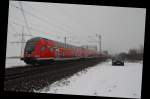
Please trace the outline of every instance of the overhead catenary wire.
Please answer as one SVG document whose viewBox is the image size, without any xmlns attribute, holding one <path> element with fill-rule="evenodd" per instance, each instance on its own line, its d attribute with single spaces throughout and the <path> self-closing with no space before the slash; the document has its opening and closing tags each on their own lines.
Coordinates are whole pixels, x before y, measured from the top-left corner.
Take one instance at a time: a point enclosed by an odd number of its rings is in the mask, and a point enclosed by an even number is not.
<svg viewBox="0 0 150 99">
<path fill-rule="evenodd" d="M 23 16 L 24 18 L 25 23 L 27 27 L 28 32 L 31 33 L 29 27 L 26 17 L 24 13 L 24 11 L 21 1 L 19 1 L 20 7 L 22 8 L 20 8 Z"/>
<path fill-rule="evenodd" d="M 28 27 L 29 28 L 32 30 L 34 30 L 40 32 L 45 32 L 45 31 L 38 28 Z M 23 25 L 25 28 L 25 25 L 12 21 L 11 23 L 22 27 Z"/>
<path fill-rule="evenodd" d="M 57 25 L 59 24 L 55 25 L 50 23 L 49 21 L 42 18 L 36 15 L 35 15 L 32 13 L 23 9 L 23 11 L 29 15 L 30 15 L 38 19 L 42 22 L 44 22 L 50 26 L 52 26 L 56 28 L 64 30 L 64 31 L 69 33 L 70 31 L 64 29 L 59 26 Z M 12 3 L 11 6 L 21 10 L 21 8 L 14 5 Z"/>
<path fill-rule="evenodd" d="M 29 27 L 30 29 L 31 30 L 39 32 L 45 32 L 45 31 L 38 28 Z M 11 23 L 17 25 L 21 27 L 24 27 L 25 25 L 12 21 L 11 22 Z M 63 37 L 59 36 L 56 36 L 55 34 L 56 37 L 60 39 L 61 38 Z M 36 35 L 31 35 L 34 37 Z M 37 35 L 38 35 L 38 34 L 37 33 Z M 51 37 L 51 39 L 52 39 L 52 38 Z M 54 40 L 54 39 L 53 38 L 53 40 Z"/>
<path fill-rule="evenodd" d="M 58 33 L 59 34 L 59 33 L 62 34 L 62 31 L 61 31 L 57 29 L 57 30 L 54 29 L 50 29 L 49 27 L 46 27 L 47 25 L 46 26 L 43 26 L 41 24 L 37 24 L 37 23 L 31 23 L 31 21 L 30 21 L 30 26 L 28 27 L 30 29 L 30 32 L 31 30 L 37 30 L 38 32 L 42 32 L 45 33 L 50 30 L 50 31 L 58 31 L 54 33 Z M 21 25 L 26 26 L 24 24 L 22 24 L 23 23 L 22 20 L 19 20 L 16 18 L 15 17 L 9 17 L 9 20 L 11 20 L 10 23 L 13 22 L 17 24 L 20 24 L 21 23 Z M 17 19 L 17 20 L 16 19 Z M 39 31 L 38 30 L 39 30 Z"/>
<path fill-rule="evenodd" d="M 16 34 L 18 33 L 15 28 L 14 28 L 12 24 L 8 24 L 13 30 Z"/>
<path fill-rule="evenodd" d="M 26 44 L 24 36 L 28 36 L 24 34 L 24 25 L 22 28 L 21 41 L 19 42 L 20 41 L 16 42 L 10 42 L 12 43 L 16 43 L 14 44 L 19 43 L 21 44 L 21 51 L 20 56 L 24 55 L 23 54 L 23 50 L 25 45 L 24 46 L 25 42 Z M 21 8 L 22 15 L 24 19 L 25 25 L 26 23 L 26 27 L 28 31 L 28 33 L 32 34 L 31 33 L 29 29 L 29 26 L 27 20 L 27 19 L 24 13 L 22 3 L 20 1 L 19 4 Z M 32 36 L 31 34 L 30 36 Z M 18 34 L 18 33 L 17 32 L 17 34 Z"/>
<path fill-rule="evenodd" d="M 70 42 L 73 42 L 78 44 L 79 43 L 79 40 L 75 39 L 75 37 L 78 38 L 77 36 L 67 36 L 67 38 L 70 44 Z M 20 26 L 20 27 L 25 27 L 25 25 L 24 24 L 20 24 L 20 22 L 14 22 L 14 20 L 10 20 L 10 23 L 13 24 Z M 33 31 L 38 31 L 38 32 L 46 32 L 45 31 L 38 28 L 34 28 L 34 27 L 29 27 L 30 28 L 30 30 L 33 30 Z M 58 39 L 60 39 L 60 38 L 63 39 L 63 37 L 62 36 L 57 36 Z M 70 38 L 72 38 L 70 39 Z M 71 40 L 71 39 L 73 39 Z M 26 34 L 27 35 L 27 34 Z"/>
<path fill-rule="evenodd" d="M 21 34 L 19 34 L 14 27 L 11 22 L 10 24 L 9 22 L 9 25 L 16 34 L 13 35 L 15 36 L 17 36 L 20 35 L 18 36 L 23 35 Z M 23 34 L 25 36 L 33 36 L 31 35 L 27 34 Z M 22 27 L 25 27 L 23 24 Z"/>
<path fill-rule="evenodd" d="M 24 12 L 34 17 L 35 17 L 40 20 L 45 22 L 46 23 L 50 25 L 51 25 L 53 24 L 50 24 L 47 20 L 43 19 L 38 16 L 35 15 L 28 11 L 24 10 Z M 14 7 L 20 9 L 20 8 L 14 5 L 11 5 Z M 71 33 L 71 32 L 67 30 L 67 32 L 65 29 L 66 33 Z M 60 28 L 58 25 L 55 27 L 59 27 Z M 65 30 L 62 28 L 61 28 L 61 29 Z M 54 26 L 54 24 L 52 25 Z M 63 26 L 62 24 L 61 26 Z M 85 39 L 84 41 L 86 41 Z M 33 8 L 32 7 L 32 9 L 33 9 Z"/>
<path fill-rule="evenodd" d="M 49 15 L 47 19 L 50 18 L 51 18 L 51 21 L 56 20 L 54 21 L 58 21 L 59 20 L 54 17 L 50 16 Z M 71 27 L 66 24 L 65 25 L 60 23 L 59 23 L 61 26 L 62 28 L 63 26 L 67 27 L 68 30 L 70 28 Z M 32 10 L 36 11 L 38 10 L 32 7 L 33 6 L 25 5 L 31 8 Z M 73 32 L 69 30 L 66 31 L 69 31 L 65 33 L 73 33 Z M 42 16 L 43 15 L 43 11 L 40 12 L 41 14 L 42 12 Z M 60 12 L 61 14 L 62 10 L 62 8 Z M 47 14 L 44 13 L 46 16 Z M 45 7 L 47 7 L 46 5 Z M 39 9 L 38 11 L 39 13 Z M 57 23 L 57 25 L 58 25 L 58 24 Z M 65 30 L 66 30 L 66 29 L 65 28 Z"/>
<path fill-rule="evenodd" d="M 76 23 L 80 21 L 73 21 L 77 19 L 73 17 L 75 16 L 72 16 L 69 14 L 68 13 L 65 9 L 64 11 L 64 7 L 59 6 L 61 10 L 61 13 L 66 16 L 71 19 L 73 18 L 73 20 L 72 20 L 78 27 L 82 29 L 81 27 L 84 27 L 82 26 L 83 25 Z M 80 39 L 81 42 L 81 40 L 86 42 L 88 41 L 84 39 Z M 84 30 L 88 31 L 85 29 L 84 29 Z M 62 13 L 62 12 L 63 12 L 64 13 Z M 66 12 L 67 12 L 67 13 L 66 14 Z M 68 16 L 69 16 L 70 17 L 68 17 Z M 85 37 L 85 36 L 84 35 L 84 37 Z"/>
<path fill-rule="evenodd" d="M 59 28 L 61 27 L 57 25 L 57 26 L 53 24 L 50 23 L 49 20 L 44 19 L 28 11 L 24 9 L 22 9 L 24 13 L 28 13 L 27 14 L 37 18 L 38 19 L 43 22 L 47 24 L 52 26 L 52 25 L 57 27 L 54 28 L 58 27 L 56 28 L 62 29 L 67 33 L 71 33 L 71 32 L 65 29 L 61 28 Z M 32 28 L 32 30 L 38 30 L 39 32 L 39 29 L 36 29 L 32 27 L 29 28 L 29 26 L 28 26 L 28 30 Z M 11 6 L 15 7 L 16 8 L 21 10 L 21 8 L 11 4 Z M 84 40 L 86 42 L 88 41 L 83 39 L 81 40 Z M 26 21 L 26 23 L 27 23 L 27 22 Z M 40 31 L 41 31 L 41 30 L 40 29 Z"/>
<path fill-rule="evenodd" d="M 39 17 L 27 11 L 26 11 L 23 9 L 24 12 L 29 14 L 30 15 L 35 17 L 41 21 L 43 22 L 43 21 L 48 24 L 51 25 L 47 20 L 42 19 Z M 20 9 L 20 8 L 14 5 L 10 5 L 16 8 Z M 29 28 L 29 27 L 28 26 L 28 28 Z M 32 29 L 33 29 L 33 28 L 32 27 Z M 36 28 L 36 30 L 37 30 L 37 29 Z"/>
<path fill-rule="evenodd" d="M 36 24 L 38 26 L 35 26 L 35 24 L 32 24 L 28 27 L 30 30 L 30 31 L 33 30 L 37 30 L 37 32 L 39 32 L 46 33 L 49 28 L 47 29 L 44 27 L 38 24 Z M 11 23 L 18 25 L 24 26 L 26 25 L 22 24 L 22 22 L 17 20 L 14 18 L 10 18 L 11 21 L 9 22 L 13 22 Z M 61 33 L 63 31 L 56 30 L 60 32 L 56 32 L 58 33 Z M 52 32 L 52 29 L 50 29 L 51 30 Z M 53 30 L 53 31 L 54 31 L 55 30 Z"/>
<path fill-rule="evenodd" d="M 74 22 L 78 25 L 76 26 L 80 26 L 81 29 L 85 28 L 83 29 L 86 30 L 88 33 L 90 29 L 91 33 L 93 33 L 93 31 L 91 30 L 91 26 L 90 28 L 88 27 L 88 28 L 84 26 L 87 26 L 86 24 L 82 25 L 76 22 L 79 22 L 78 18 L 79 19 L 80 19 L 79 16 L 74 16 L 71 12 L 73 11 L 69 12 L 67 11 L 69 10 L 65 9 L 67 7 L 63 7 L 59 6 L 61 10 L 62 13 L 63 11 L 62 15 L 63 14 L 68 16 L 72 19 L 73 17 L 73 22 Z M 66 14 L 64 14 L 64 13 L 65 13 Z M 76 21 L 75 22 L 75 20 L 76 20 Z M 81 28 L 81 27 L 82 27 L 83 28 Z M 84 37 L 85 37 L 85 36 L 84 35 Z"/>
</svg>

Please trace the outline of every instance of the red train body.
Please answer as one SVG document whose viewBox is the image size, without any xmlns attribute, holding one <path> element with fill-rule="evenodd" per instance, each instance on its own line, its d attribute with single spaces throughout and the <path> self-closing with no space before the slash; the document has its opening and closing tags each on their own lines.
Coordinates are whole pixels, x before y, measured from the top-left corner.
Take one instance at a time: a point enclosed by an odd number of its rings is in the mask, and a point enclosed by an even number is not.
<svg viewBox="0 0 150 99">
<path fill-rule="evenodd" d="M 74 46 L 72 45 L 66 44 L 59 42 L 39 37 L 34 37 L 36 38 L 33 38 L 27 41 L 24 52 L 24 56 L 20 59 L 23 60 L 25 63 L 30 64 L 37 64 L 43 62 L 59 61 L 66 60 L 71 60 L 83 58 L 91 58 L 99 56 L 97 55 L 99 54 L 95 51 L 79 47 Z"/>
</svg>

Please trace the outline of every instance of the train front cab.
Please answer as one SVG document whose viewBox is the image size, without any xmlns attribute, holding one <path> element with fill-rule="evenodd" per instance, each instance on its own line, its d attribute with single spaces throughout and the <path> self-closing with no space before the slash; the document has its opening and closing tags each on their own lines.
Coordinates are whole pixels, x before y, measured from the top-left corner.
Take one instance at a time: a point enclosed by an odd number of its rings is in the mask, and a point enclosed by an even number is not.
<svg viewBox="0 0 150 99">
<path fill-rule="evenodd" d="M 33 56 L 33 53 L 35 50 L 37 42 L 41 39 L 39 38 L 35 38 L 28 40 L 25 46 L 23 58 L 22 56 L 21 60 L 22 60 L 27 64 L 34 64 L 36 62 L 36 58 L 37 57 Z"/>
<path fill-rule="evenodd" d="M 24 54 L 23 58 L 20 59 L 23 60 L 25 63 L 34 65 L 38 64 L 42 64 L 48 62 L 50 62 L 51 59 L 51 62 L 54 57 L 54 52 L 51 47 L 51 46 L 53 42 L 49 42 L 48 44 L 47 40 L 40 38 L 34 38 L 28 41 L 27 42 L 25 47 Z"/>
</svg>

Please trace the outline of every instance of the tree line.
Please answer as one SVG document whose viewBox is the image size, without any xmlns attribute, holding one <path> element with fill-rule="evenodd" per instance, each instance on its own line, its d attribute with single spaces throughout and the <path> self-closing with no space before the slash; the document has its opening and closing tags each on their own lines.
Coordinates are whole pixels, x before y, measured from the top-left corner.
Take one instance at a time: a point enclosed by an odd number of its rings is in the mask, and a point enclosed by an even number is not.
<svg viewBox="0 0 150 99">
<path fill-rule="evenodd" d="M 125 52 L 119 53 L 118 56 L 128 61 L 138 61 L 143 60 L 144 48 L 144 46 L 142 45 L 140 45 L 139 48 L 133 48 L 129 49 L 127 53 Z"/>
</svg>

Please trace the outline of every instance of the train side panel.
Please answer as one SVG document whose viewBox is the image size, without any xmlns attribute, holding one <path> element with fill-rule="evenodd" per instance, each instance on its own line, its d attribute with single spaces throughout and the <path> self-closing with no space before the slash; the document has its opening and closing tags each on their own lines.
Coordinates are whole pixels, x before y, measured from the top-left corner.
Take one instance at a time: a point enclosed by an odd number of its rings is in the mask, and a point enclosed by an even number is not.
<svg viewBox="0 0 150 99">
<path fill-rule="evenodd" d="M 53 60 L 55 61 L 64 60 L 76 59 L 83 58 L 90 58 L 98 56 L 98 53 L 95 51 L 89 50 L 84 48 L 71 46 L 66 47 L 63 43 L 60 43 L 55 41 L 42 38 L 41 37 L 37 43 L 33 43 L 35 48 L 34 49 L 30 54 L 29 57 L 25 57 L 30 53 L 26 52 L 24 54 L 24 60 L 26 63 L 35 62 L 43 61 L 48 60 L 48 61 Z M 27 45 L 27 47 L 31 47 L 29 46 Z M 27 60 L 30 59 L 30 61 Z M 30 44 L 30 39 L 29 42 Z M 34 61 L 35 60 L 37 61 Z"/>
</svg>

